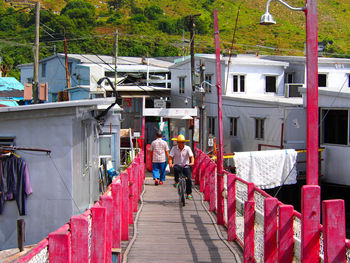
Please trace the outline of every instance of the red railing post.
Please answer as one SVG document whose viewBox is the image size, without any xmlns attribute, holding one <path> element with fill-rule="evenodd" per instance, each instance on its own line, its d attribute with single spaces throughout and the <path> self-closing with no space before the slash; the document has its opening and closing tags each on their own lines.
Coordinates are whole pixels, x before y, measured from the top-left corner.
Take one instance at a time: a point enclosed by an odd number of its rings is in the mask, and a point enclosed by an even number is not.
<svg viewBox="0 0 350 263">
<path fill-rule="evenodd" d="M 72 262 L 71 259 L 71 234 L 69 230 L 69 225 L 66 224 L 54 232 L 50 233 L 49 236 L 49 259 L 50 263 L 68 263 Z"/>
<path fill-rule="evenodd" d="M 107 209 L 96 204 L 91 208 L 91 259 L 90 263 L 98 263 L 106 261 L 106 242 L 107 220 Z"/>
<path fill-rule="evenodd" d="M 128 176 L 127 172 L 123 171 L 121 174 L 121 180 L 122 192 L 121 196 L 122 202 L 122 211 L 121 216 L 122 214 L 121 223 L 121 227 L 122 231 L 121 235 L 122 241 L 128 241 L 129 239 L 129 216 L 128 212 L 129 208 L 128 209 L 129 203 L 128 205 L 129 197 L 129 188 L 128 184 L 129 184 L 128 180 Z"/>
<path fill-rule="evenodd" d="M 279 206 L 278 234 L 278 256 L 279 262 L 291 263 L 293 262 L 294 248 L 293 233 L 294 235 L 293 226 L 293 214 L 294 210 L 292 205 L 283 205 L 283 204 Z"/>
<path fill-rule="evenodd" d="M 216 211 L 216 194 L 215 190 L 216 188 L 215 179 L 216 181 L 217 167 L 215 163 L 214 162 L 214 169 L 213 174 L 210 178 L 210 195 L 209 206 L 209 210 L 213 212 Z"/>
<path fill-rule="evenodd" d="M 122 205 L 121 200 L 121 186 L 120 181 L 116 180 L 118 181 L 112 183 L 111 187 L 113 203 L 112 201 L 113 208 L 112 211 L 113 216 L 112 217 L 112 249 L 113 253 L 116 249 L 121 249 L 121 209 Z"/>
<path fill-rule="evenodd" d="M 228 241 L 234 241 L 237 239 L 236 232 L 236 206 L 235 179 L 235 175 L 233 174 L 227 174 L 227 207 L 228 223 L 227 221 L 228 227 Z"/>
<path fill-rule="evenodd" d="M 204 195 L 204 200 L 206 201 L 210 201 L 210 182 L 211 177 L 215 176 L 214 171 L 215 173 L 215 163 L 210 160 L 207 167 L 206 172 L 205 180 Z"/>
<path fill-rule="evenodd" d="M 200 150 L 196 148 L 195 151 L 195 160 L 194 165 L 192 171 L 192 178 L 195 182 L 196 180 L 197 175 L 198 177 L 198 170 L 199 158 Z"/>
<path fill-rule="evenodd" d="M 112 230 L 112 214 L 113 204 L 113 200 L 111 196 L 101 196 L 101 201 L 100 199 L 101 206 L 106 208 L 106 254 L 105 259 L 106 257 L 106 262 L 111 262 L 112 258 Z"/>
<path fill-rule="evenodd" d="M 247 190 L 248 194 L 247 192 L 248 196 L 247 197 L 248 201 L 254 201 L 254 193 L 255 187 L 254 183 L 248 183 L 247 187 L 249 188 Z"/>
<path fill-rule="evenodd" d="M 204 192 L 205 187 L 205 183 L 207 174 L 208 162 L 209 164 L 210 158 L 208 157 L 206 157 L 201 164 L 200 181 L 200 192 Z"/>
<path fill-rule="evenodd" d="M 128 181 L 129 179 L 129 198 L 128 202 L 129 208 L 128 212 L 129 214 L 129 224 L 133 224 L 133 216 L 134 192 L 134 172 L 132 169 L 132 165 L 128 167 L 127 170 L 129 176 Z"/>
<path fill-rule="evenodd" d="M 302 222 L 302 226 L 301 234 L 302 232 L 301 245 L 301 259 L 303 263 L 315 262 L 319 262 L 319 257 L 320 243 L 319 244 L 320 235 L 320 187 L 315 185 L 304 185 L 302 188 L 302 204 L 301 208 Z"/>
<path fill-rule="evenodd" d="M 264 262 L 269 263 L 273 263 L 278 262 L 277 236 L 277 226 L 278 204 L 278 200 L 275 198 L 265 198 L 264 203 Z"/>
<path fill-rule="evenodd" d="M 254 255 L 254 234 L 255 212 L 255 202 L 253 201 L 246 201 L 244 205 L 244 262 L 247 263 L 251 263 L 255 262 Z"/>
<path fill-rule="evenodd" d="M 72 263 L 88 262 L 89 260 L 89 219 L 85 216 L 79 215 L 75 215 L 77 216 L 72 216 L 70 220 L 71 232 Z"/>
<path fill-rule="evenodd" d="M 346 237 L 345 216 L 345 209 L 344 200 L 328 200 L 322 202 L 323 233 L 324 261 L 325 263 L 338 262 L 336 263 L 346 262 L 346 245 L 345 241 Z"/>
<path fill-rule="evenodd" d="M 201 176 L 202 170 L 202 165 L 201 165 L 204 160 L 206 156 L 203 152 L 200 152 L 198 159 L 198 167 L 196 176 L 195 180 L 195 184 L 198 185 L 200 184 L 200 179 L 202 175 Z"/>
</svg>

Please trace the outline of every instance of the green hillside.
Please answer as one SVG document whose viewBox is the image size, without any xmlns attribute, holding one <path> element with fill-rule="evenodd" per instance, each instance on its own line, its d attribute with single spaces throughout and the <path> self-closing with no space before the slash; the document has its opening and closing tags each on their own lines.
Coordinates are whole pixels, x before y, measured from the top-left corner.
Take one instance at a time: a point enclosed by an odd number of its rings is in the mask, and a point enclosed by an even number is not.
<svg viewBox="0 0 350 263">
<path fill-rule="evenodd" d="M 189 54 L 189 14 L 202 14 L 195 18 L 195 52 L 214 52 L 213 29 L 213 21 L 212 17 L 213 9 L 218 11 L 221 46 L 221 51 L 226 53 L 230 50 L 237 15 L 239 11 L 235 41 L 232 51 L 236 53 L 249 53 L 291 55 L 303 55 L 305 38 L 305 15 L 301 12 L 291 11 L 281 4 L 273 1 L 270 6 L 270 11 L 278 24 L 271 26 L 263 26 L 259 24 L 260 17 L 264 13 L 266 0 L 196 0 L 170 0 L 166 1 L 152 0 L 118 0 L 106 1 L 96 0 L 92 1 L 76 0 L 72 1 L 58 0 L 42 0 L 40 43 L 40 56 L 45 57 L 57 52 L 64 52 L 63 31 L 67 39 L 67 48 L 69 53 L 84 53 L 113 55 L 115 36 L 115 31 L 118 30 L 118 54 L 123 56 L 172 56 Z M 0 17 L 0 54 L 3 58 L 2 69 L 9 71 L 9 75 L 18 76 L 17 64 L 33 61 L 32 49 L 34 38 L 34 12 L 33 7 L 26 8 L 19 0 L 1 0 Z M 350 53 L 350 0 L 318 0 L 318 23 L 319 41 L 326 45 L 325 56 L 349 57 Z M 304 6 L 306 0 L 289 0 L 290 5 L 300 7 Z"/>
</svg>

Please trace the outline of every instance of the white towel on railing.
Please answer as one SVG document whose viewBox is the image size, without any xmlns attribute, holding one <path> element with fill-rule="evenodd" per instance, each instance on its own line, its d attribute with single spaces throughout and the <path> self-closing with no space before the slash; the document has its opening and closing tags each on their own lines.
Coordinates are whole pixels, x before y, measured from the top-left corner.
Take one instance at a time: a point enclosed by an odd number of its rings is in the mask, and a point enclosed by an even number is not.
<svg viewBox="0 0 350 263">
<path fill-rule="evenodd" d="M 236 170 L 236 175 L 245 180 L 254 183 L 258 187 L 263 189 L 276 187 L 285 184 L 295 184 L 297 175 L 295 164 L 296 163 L 297 153 L 294 149 L 285 149 L 281 150 L 256 151 L 250 152 L 235 152 L 234 159 Z"/>
</svg>

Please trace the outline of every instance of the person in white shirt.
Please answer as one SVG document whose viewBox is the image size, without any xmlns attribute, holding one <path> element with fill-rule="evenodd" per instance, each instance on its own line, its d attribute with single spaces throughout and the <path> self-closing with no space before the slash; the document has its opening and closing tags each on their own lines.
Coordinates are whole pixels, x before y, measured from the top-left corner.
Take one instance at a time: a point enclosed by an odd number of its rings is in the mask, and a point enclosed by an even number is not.
<svg viewBox="0 0 350 263">
<path fill-rule="evenodd" d="M 184 144 L 190 140 L 185 140 L 184 136 L 180 134 L 175 138 L 171 139 L 174 141 L 177 141 L 177 145 L 173 146 L 170 152 L 169 157 L 169 165 L 172 169 L 174 166 L 174 172 L 175 182 L 174 187 L 177 187 L 179 180 L 179 175 L 182 169 L 186 177 L 186 189 L 187 199 L 192 199 L 192 188 L 191 169 L 189 168 L 195 164 L 194 163 L 194 156 L 192 151 L 190 147 Z M 190 167 L 184 167 L 182 166 L 189 165 Z M 178 164 L 184 168 L 180 168 Z"/>
<path fill-rule="evenodd" d="M 155 185 L 159 185 L 158 184 L 162 185 L 165 180 L 166 172 L 166 157 L 167 157 L 169 161 L 169 148 L 167 142 L 162 139 L 163 136 L 161 131 L 156 132 L 156 140 L 154 140 L 151 144 L 150 150 L 150 154 L 152 162 L 152 168 L 153 178 L 155 181 Z"/>
</svg>

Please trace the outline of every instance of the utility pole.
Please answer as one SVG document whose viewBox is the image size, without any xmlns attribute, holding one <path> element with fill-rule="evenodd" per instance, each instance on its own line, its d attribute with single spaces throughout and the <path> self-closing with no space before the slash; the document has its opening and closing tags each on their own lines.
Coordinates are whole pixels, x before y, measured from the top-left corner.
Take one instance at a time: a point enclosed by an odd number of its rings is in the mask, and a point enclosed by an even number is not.
<svg viewBox="0 0 350 263">
<path fill-rule="evenodd" d="M 206 101 L 206 90 L 204 87 L 204 92 L 202 92 L 202 100 L 200 109 L 201 113 L 201 132 L 202 130 L 201 137 L 201 142 L 202 150 L 203 152 L 207 152 L 207 140 L 208 134 L 207 136 L 207 131 L 206 126 L 207 128 L 207 123 L 206 104 L 205 99 Z M 205 65 L 202 59 L 200 62 L 200 80 L 201 86 L 205 79 Z"/>
<path fill-rule="evenodd" d="M 118 30 L 116 30 L 115 35 L 115 62 L 114 60 L 115 64 L 114 62 L 115 66 L 115 78 L 114 85 L 116 90 L 117 86 L 117 65 L 118 49 Z"/>
<path fill-rule="evenodd" d="M 67 89 L 71 88 L 70 87 L 70 83 L 69 68 L 68 60 L 67 47 L 67 43 L 66 39 L 65 30 L 64 31 L 64 41 L 65 57 L 66 73 L 66 77 Z"/>
<path fill-rule="evenodd" d="M 33 97 L 33 103 L 36 104 L 38 103 L 38 99 L 39 71 L 39 44 L 40 24 L 40 3 L 41 2 L 37 1 L 35 6 L 36 8 L 35 28 L 35 34 L 34 53 L 34 62 L 33 81 L 32 91 Z"/>
<path fill-rule="evenodd" d="M 191 78 L 192 94 L 195 90 L 195 84 L 194 80 L 195 72 L 195 67 L 194 48 L 194 17 L 199 16 L 202 14 L 197 14 L 195 15 L 189 15 L 190 21 L 189 27 L 190 33 L 190 44 L 191 62 Z M 192 108 L 193 106 L 193 94 L 192 96 Z"/>
</svg>

